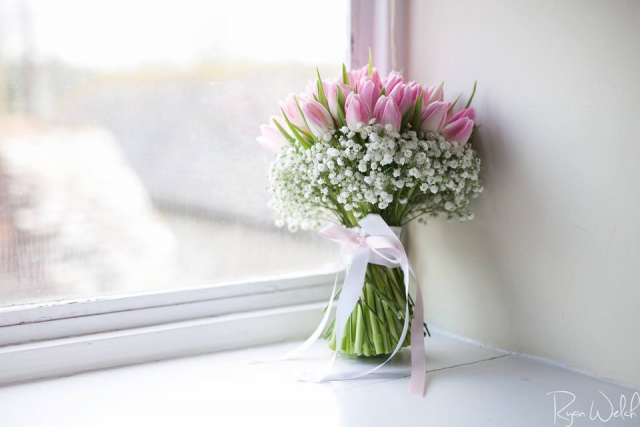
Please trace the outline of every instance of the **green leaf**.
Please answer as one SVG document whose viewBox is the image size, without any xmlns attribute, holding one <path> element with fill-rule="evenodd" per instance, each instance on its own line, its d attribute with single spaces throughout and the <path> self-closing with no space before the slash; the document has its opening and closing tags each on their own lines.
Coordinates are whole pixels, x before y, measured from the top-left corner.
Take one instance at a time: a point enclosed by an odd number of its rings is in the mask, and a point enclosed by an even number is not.
<svg viewBox="0 0 640 427">
<path fill-rule="evenodd" d="M 369 49 L 369 58 L 368 69 L 368 73 L 370 77 L 373 75 L 373 68 L 372 51 L 370 46 Z"/>
<path fill-rule="evenodd" d="M 421 90 L 419 95 L 416 101 L 413 114 L 412 127 L 414 131 L 418 132 L 419 129 L 422 110 L 422 108 L 423 90 Z"/>
<path fill-rule="evenodd" d="M 344 111 L 345 102 L 346 100 L 343 92 L 341 87 L 338 84 L 337 89 L 338 89 L 337 93 L 337 97 L 338 103 L 343 109 Z"/>
<path fill-rule="evenodd" d="M 298 99 L 295 95 L 294 98 L 294 99 L 302 118 L 307 128 L 308 130 L 309 128 L 309 133 L 311 133 L 311 135 L 315 137 L 315 135 L 313 135 L 310 129 L 309 125 L 305 116 L 299 104 Z"/>
<path fill-rule="evenodd" d="M 285 120 L 285 121 L 291 130 L 294 136 L 302 146 L 306 149 L 310 148 L 310 144 L 304 139 L 296 129 L 297 129 L 290 121 L 287 116 L 283 109 L 281 108 L 282 113 Z"/>
<path fill-rule="evenodd" d="M 349 85 L 349 82 L 347 70 L 345 64 L 343 63 L 342 69 L 342 73 L 343 83 L 347 85 Z"/>
<path fill-rule="evenodd" d="M 330 111 L 322 83 L 321 77 L 318 68 L 316 68 L 318 80 L 317 78 L 318 103 L 319 102 L 328 110 L 326 111 Z"/>
<path fill-rule="evenodd" d="M 274 119 L 272 120 L 274 124 L 286 139 L 291 143 L 295 142 L 295 138 L 293 137 L 287 132 L 284 129 L 284 128 Z"/>
<path fill-rule="evenodd" d="M 477 131 L 481 126 L 482 125 L 474 125 L 474 127 L 470 136 L 469 139 L 470 141 L 473 138 Z"/>
<path fill-rule="evenodd" d="M 401 132 L 399 133 L 403 133 L 407 124 L 413 117 L 413 115 L 414 107 L 412 107 L 403 115 L 401 125 Z"/>
<path fill-rule="evenodd" d="M 451 112 L 452 110 L 455 106 L 459 100 L 462 94 L 459 94 L 457 98 L 455 100 L 449 107 L 447 111 L 447 113 Z"/>
<path fill-rule="evenodd" d="M 345 99 L 344 94 L 340 86 L 338 85 L 337 89 L 338 89 L 336 96 L 337 100 L 337 110 L 339 118 L 339 123 L 340 127 L 345 126 L 346 126 L 346 117 L 344 108 L 345 104 Z"/>
<path fill-rule="evenodd" d="M 465 107 L 465 108 L 469 108 L 469 107 L 471 104 L 475 94 L 477 86 L 477 79 L 474 83 L 473 90 L 472 88 L 472 93 Z"/>
</svg>

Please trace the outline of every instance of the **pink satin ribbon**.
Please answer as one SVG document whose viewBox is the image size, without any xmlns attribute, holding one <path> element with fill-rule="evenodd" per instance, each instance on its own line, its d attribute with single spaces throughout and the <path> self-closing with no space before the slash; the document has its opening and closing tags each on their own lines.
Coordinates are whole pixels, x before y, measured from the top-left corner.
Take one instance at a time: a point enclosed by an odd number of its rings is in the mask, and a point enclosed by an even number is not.
<svg viewBox="0 0 640 427">
<path fill-rule="evenodd" d="M 402 243 L 393 231 L 378 214 L 369 214 L 359 222 L 361 227 L 349 228 L 332 224 L 322 229 L 319 235 L 343 245 L 343 259 L 351 264 L 342 288 L 336 311 L 336 349 L 330 361 L 319 377 L 308 381 L 320 382 L 361 378 L 379 369 L 395 356 L 400 349 L 408 331 L 409 319 L 409 297 L 410 277 L 415 277 Z M 340 343 L 349 317 L 355 308 L 364 285 L 367 264 L 375 264 L 392 268 L 401 267 L 404 275 L 405 293 L 406 302 L 404 324 L 400 338 L 392 354 L 381 364 L 358 375 L 338 375 L 330 373 L 337 356 Z M 423 397 L 425 392 L 425 357 L 423 327 L 424 317 L 421 291 L 416 279 L 416 296 L 411 334 L 411 378 L 409 390 L 411 394 Z M 332 304 L 335 297 L 337 281 L 337 276 L 327 310 L 317 329 L 302 345 L 279 358 L 279 360 L 291 358 L 310 347 L 320 336 L 328 321 Z"/>
</svg>

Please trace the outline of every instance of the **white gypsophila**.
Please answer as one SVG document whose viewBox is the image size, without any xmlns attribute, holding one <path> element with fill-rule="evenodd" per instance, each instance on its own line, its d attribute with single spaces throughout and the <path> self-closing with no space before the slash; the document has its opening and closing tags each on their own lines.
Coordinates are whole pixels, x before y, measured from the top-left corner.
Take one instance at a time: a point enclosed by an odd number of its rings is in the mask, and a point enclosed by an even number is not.
<svg viewBox="0 0 640 427">
<path fill-rule="evenodd" d="M 278 225 L 287 224 L 291 230 L 316 228 L 325 220 L 341 221 L 346 214 L 358 218 L 372 212 L 381 214 L 390 225 L 399 225 L 416 218 L 423 220 L 423 215 L 435 216 L 441 213 L 464 220 L 473 218 L 469 210 L 469 198 L 483 192 L 479 182 L 480 160 L 470 145 L 446 141 L 439 133 L 407 131 L 401 135 L 389 127 L 384 128 L 375 122 L 360 126 L 357 134 L 345 127 L 334 132 L 331 138 L 324 138 L 307 149 L 295 144 L 282 149 L 270 169 L 270 191 L 272 195 L 270 206 L 278 212 Z"/>
</svg>

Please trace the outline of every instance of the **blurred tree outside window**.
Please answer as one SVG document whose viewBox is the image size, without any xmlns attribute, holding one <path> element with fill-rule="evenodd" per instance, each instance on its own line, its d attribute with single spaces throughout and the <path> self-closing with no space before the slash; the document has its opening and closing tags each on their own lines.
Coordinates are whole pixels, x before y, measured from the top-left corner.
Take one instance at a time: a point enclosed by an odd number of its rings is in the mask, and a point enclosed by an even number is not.
<svg viewBox="0 0 640 427">
<path fill-rule="evenodd" d="M 278 112 L 278 101 L 291 92 L 303 91 L 318 65 L 324 76 L 339 76 L 347 45 L 347 5 L 341 0 L 328 0 L 318 7 L 294 0 L 217 2 L 189 0 L 156 2 L 149 0 L 56 0 L 0 0 L 0 306 L 118 294 L 324 272 L 336 266 L 338 250 L 312 232 L 290 233 L 274 226 L 274 214 L 268 208 L 268 155 L 255 141 L 260 125 Z"/>
</svg>

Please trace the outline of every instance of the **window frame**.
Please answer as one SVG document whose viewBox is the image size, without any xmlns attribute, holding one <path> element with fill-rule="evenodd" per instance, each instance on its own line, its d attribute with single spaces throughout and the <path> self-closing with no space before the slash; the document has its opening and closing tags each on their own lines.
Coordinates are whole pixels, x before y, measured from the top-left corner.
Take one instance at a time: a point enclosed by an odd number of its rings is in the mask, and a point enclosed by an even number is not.
<svg viewBox="0 0 640 427">
<path fill-rule="evenodd" d="M 326 301 L 338 272 L 330 272 L 321 274 L 221 284 L 147 292 L 134 294 L 116 295 L 13 306 L 0 308 L 0 347 L 39 341 L 72 337 L 82 335 L 121 330 L 216 316 Z"/>
<path fill-rule="evenodd" d="M 320 316 L 320 308 L 326 304 L 335 280 L 339 280 L 343 273 L 331 272 L 321 274 L 209 285 L 122 295 L 114 295 L 0 307 L 0 367 L 0 385 L 54 376 L 68 375 L 84 371 L 184 356 L 300 338 L 312 331 Z M 373 50 L 375 64 L 383 76 L 394 67 L 401 70 L 406 61 L 406 27 L 409 4 L 404 0 L 348 0 L 347 31 L 351 42 L 347 53 L 347 64 L 353 68 L 367 64 L 369 47 Z M 98 355 L 95 348 L 102 348 Z M 199 337 L 196 331 L 204 331 Z"/>
</svg>

